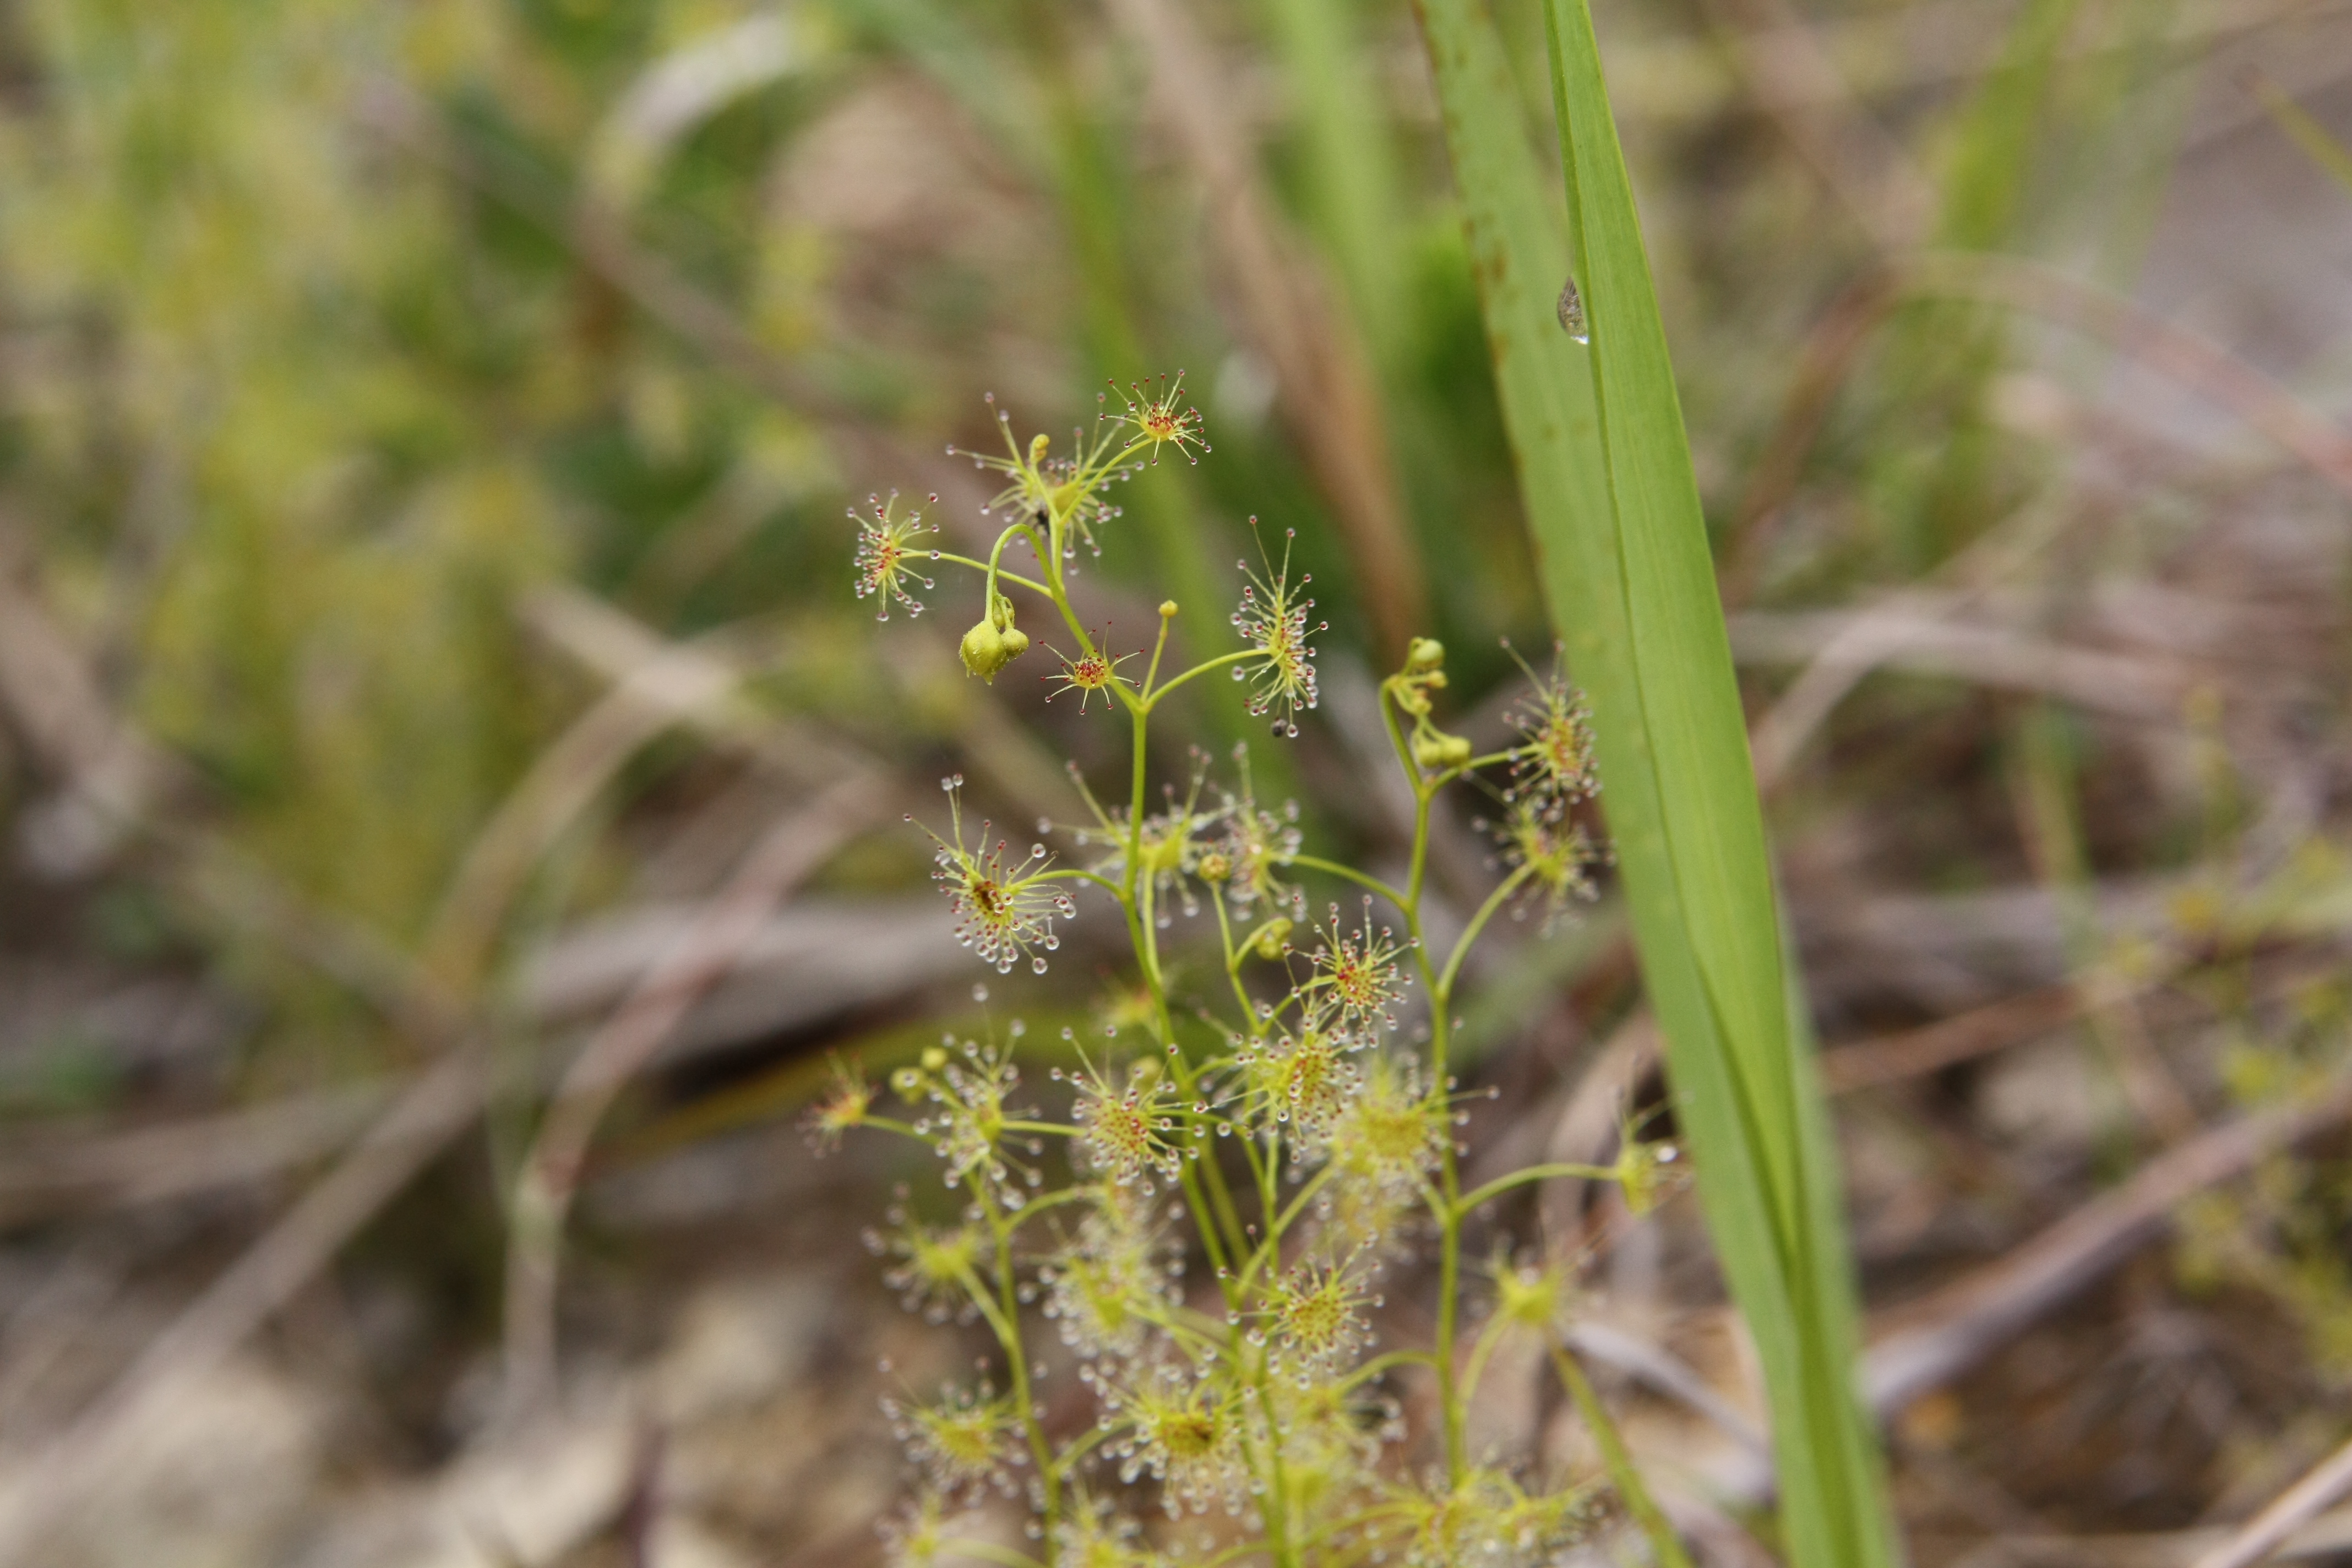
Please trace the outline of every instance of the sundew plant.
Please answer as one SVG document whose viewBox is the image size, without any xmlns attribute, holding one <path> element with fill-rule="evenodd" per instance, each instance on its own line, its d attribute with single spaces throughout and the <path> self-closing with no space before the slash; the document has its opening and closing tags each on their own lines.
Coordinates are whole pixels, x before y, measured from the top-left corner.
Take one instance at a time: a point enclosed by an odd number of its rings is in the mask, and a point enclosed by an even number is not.
<svg viewBox="0 0 2352 1568">
<path fill-rule="evenodd" d="M 934 548 L 920 517 L 882 501 L 859 519 L 859 595 L 912 613 L 947 569 L 980 575 L 982 611 L 960 644 L 966 670 L 989 681 L 1033 650 L 1021 617 L 1052 626 L 1045 684 L 1131 726 L 1133 764 L 1115 793 L 1082 785 L 1091 819 L 1065 833 L 1067 864 L 1044 843 L 1017 847 L 969 821 L 950 777 L 934 866 L 965 944 L 999 973 L 1045 969 L 1086 887 L 1117 906 L 1140 983 L 1123 1020 L 1064 1034 L 1048 1075 L 1067 1091 L 1065 1120 L 1025 1100 L 1019 1024 L 996 1039 L 947 1039 L 889 1079 L 904 1115 L 883 1115 L 877 1088 L 845 1066 L 812 1120 L 821 1142 L 870 1128 L 929 1144 L 961 1214 L 928 1224 L 904 1201 L 871 1240 L 904 1302 L 940 1324 L 984 1325 L 995 1346 L 968 1383 L 887 1402 L 921 1488 L 888 1531 L 898 1563 L 990 1562 L 1019 1568 L 1138 1568 L 1153 1563 L 1531 1565 L 1556 1561 L 1620 1498 L 1670 1563 L 1680 1557 L 1557 1332 L 1570 1286 L 1565 1263 L 1497 1258 L 1465 1274 L 1463 1227 L 1487 1203 L 1557 1174 L 1619 1182 L 1637 1214 L 1652 1203 L 1673 1149 L 1626 1138 L 1613 1167 L 1538 1164 L 1465 1192 L 1458 1173 L 1462 1093 L 1449 1058 L 1456 994 L 1468 952 L 1507 907 L 1552 922 L 1586 897 L 1604 852 L 1574 818 L 1597 784 L 1585 708 L 1559 677 L 1538 677 L 1514 713 L 1517 742 L 1485 756 L 1435 722 L 1445 650 L 1421 637 L 1379 690 L 1386 730 L 1415 804 L 1413 844 L 1402 886 L 1308 851 L 1297 810 L 1257 800 L 1243 750 L 1223 784 L 1203 764 L 1154 792 L 1147 747 L 1151 716 L 1170 693 L 1225 670 L 1250 711 L 1287 740 L 1317 700 L 1314 605 L 1284 537 L 1243 563 L 1233 625 L 1241 646 L 1181 669 L 1167 666 L 1171 602 L 1150 648 L 1116 651 L 1073 611 L 1065 579 L 1079 544 L 1099 550 L 1118 513 L 1108 496 L 1145 460 L 1207 450 L 1178 377 L 1114 404 L 1062 454 L 1044 434 L 1022 443 L 1001 411 L 1004 452 L 974 458 L 1006 480 L 988 510 L 1009 520 L 984 562 Z M 1496 1347 L 1512 1332 L 1540 1336 L 1609 1462 L 1610 1479 L 1538 1473 L 1523 1458 L 1472 1452 L 1465 1413 Z M 1500 879 L 1450 943 L 1433 946 L 1423 922 L 1432 804 L 1465 784 L 1486 793 Z M 1425 1340 L 1391 1344 L 1378 1327 L 1390 1279 L 1433 1249 L 1436 1268 Z M 1215 926 L 1215 958 L 1170 962 L 1179 914 Z M 982 1502 L 1026 1510 L 1022 1545 L 987 1533 Z M 1044 1397 L 1048 1361 L 1075 1362 L 1084 1398 Z"/>
</svg>

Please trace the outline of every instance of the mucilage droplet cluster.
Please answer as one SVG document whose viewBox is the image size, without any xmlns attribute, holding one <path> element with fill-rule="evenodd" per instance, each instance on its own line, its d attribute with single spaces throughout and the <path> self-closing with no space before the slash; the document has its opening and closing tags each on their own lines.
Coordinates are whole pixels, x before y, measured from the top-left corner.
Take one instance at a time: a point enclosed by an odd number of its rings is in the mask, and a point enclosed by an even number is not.
<svg viewBox="0 0 2352 1568">
<path fill-rule="evenodd" d="M 1246 748 L 1153 787 L 1147 727 L 1164 697 L 1222 668 L 1244 688 L 1244 708 L 1288 741 L 1319 700 L 1309 574 L 1294 567 L 1295 531 L 1240 565 L 1235 647 L 1171 665 L 1171 601 L 1150 646 L 1119 652 L 1071 605 L 1076 547 L 1098 552 L 1118 511 L 1110 492 L 1171 447 L 1193 462 L 1208 448 L 1178 376 L 1132 387 L 1066 445 L 1019 437 L 991 400 L 1003 451 L 968 456 L 1003 479 L 984 511 L 1002 527 L 984 556 L 934 548 L 932 526 L 883 500 L 857 514 L 856 593 L 914 613 L 931 563 L 981 575 L 980 616 L 959 649 L 967 670 L 990 680 L 1022 668 L 1033 626 L 1056 626 L 1043 685 L 1126 717 L 1133 764 L 1114 789 L 1070 770 L 1085 816 L 1018 849 L 985 820 L 968 835 L 961 775 L 945 779 L 947 825 L 933 836 L 933 870 L 962 942 L 996 972 L 1045 971 L 1086 900 L 1087 931 L 1123 931 L 1132 972 L 1092 1025 L 1029 1045 L 1019 1024 L 945 1037 L 889 1072 L 886 1098 L 856 1064 L 835 1061 L 808 1123 L 820 1148 L 868 1130 L 919 1142 L 939 1168 L 934 1194 L 903 1193 L 868 1241 L 900 1301 L 946 1331 L 985 1336 L 991 1351 L 971 1376 L 885 1405 L 920 1479 L 885 1536 L 895 1563 L 948 1563 L 979 1539 L 964 1516 L 1010 1498 L 1031 1516 L 1024 1545 L 983 1553 L 1021 1568 L 1152 1568 L 1182 1561 L 1189 1521 L 1222 1518 L 1218 1562 L 1288 1567 L 1377 1562 L 1537 1568 L 1583 1542 L 1600 1515 L 1591 1481 L 1469 1449 L 1465 1416 L 1496 1336 L 1550 1333 L 1567 1291 L 1561 1265 L 1498 1265 L 1474 1285 L 1459 1266 L 1464 1227 L 1487 1202 L 1549 1174 L 1620 1183 L 1643 1212 L 1665 1190 L 1673 1151 L 1628 1136 L 1613 1167 L 1536 1166 L 1465 1193 L 1458 1170 L 1465 1095 L 1449 1064 L 1463 959 L 1501 910 L 1541 909 L 1548 924 L 1591 893 L 1607 855 L 1579 814 L 1598 789 L 1588 712 L 1556 670 L 1511 710 L 1512 737 L 1487 754 L 1439 726 L 1446 650 L 1423 637 L 1379 688 L 1380 711 L 1416 810 L 1406 870 L 1395 881 L 1310 852 L 1298 804 L 1261 800 Z M 1498 881 L 1435 948 L 1423 923 L 1432 804 L 1464 784 L 1491 797 Z M 1434 1337 L 1396 1343 L 1387 1299 L 1403 1289 Z M 1078 1382 L 1084 1418 L 1038 1387 L 1057 1364 Z M 1039 1054 L 1050 1067 L 1034 1100 L 1019 1063 Z M 1403 1394 L 1418 1379 L 1427 1419 L 1408 1422 Z M 1493 1303 L 1472 1344 L 1465 1311 Z"/>
</svg>

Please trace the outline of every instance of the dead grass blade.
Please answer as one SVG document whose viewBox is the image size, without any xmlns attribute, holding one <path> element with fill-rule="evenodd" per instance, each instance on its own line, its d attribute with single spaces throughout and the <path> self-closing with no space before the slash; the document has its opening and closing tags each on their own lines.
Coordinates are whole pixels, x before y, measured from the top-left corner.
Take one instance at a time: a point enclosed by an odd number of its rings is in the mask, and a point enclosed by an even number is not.
<svg viewBox="0 0 2352 1568">
<path fill-rule="evenodd" d="M 2352 1077 L 2345 1077 L 2315 1098 L 2252 1113 L 2187 1142 L 2149 1163 L 2122 1186 L 2091 1202 L 1984 1268 L 1889 1314 L 1865 1357 L 1865 1381 L 1873 1406 L 1884 1416 L 1959 1373 L 2053 1308 L 2083 1290 L 2168 1229 L 2174 1212 L 2188 1197 L 2243 1173 L 2267 1155 L 2291 1147 L 2352 1117 Z"/>
<path fill-rule="evenodd" d="M 1808 22 L 1787 0 L 1710 0 L 1706 8 L 1759 105 L 1881 251 L 1906 251 L 1925 240 L 1934 218 L 1936 193 L 1909 154 L 1861 103 Z"/>
<path fill-rule="evenodd" d="M 1275 368 L 1280 407 L 1349 542 L 1350 561 L 1382 652 L 1394 658 L 1428 623 L 1423 574 L 1398 491 L 1382 410 L 1367 353 L 1307 252 L 1287 232 L 1256 174 L 1253 156 L 1230 110 L 1228 91 L 1189 10 L 1166 0 L 1112 0 L 1109 14 L 1148 60 L 1155 96 L 1208 195 L 1210 226 L 1240 307 L 1244 336 Z"/>
<path fill-rule="evenodd" d="M 2352 1491 L 2352 1444 L 2348 1442 L 2269 1505 L 2233 1537 L 2197 1559 L 2192 1568 L 2250 1568 L 2273 1554 L 2304 1527 Z"/>
<path fill-rule="evenodd" d="M 2010 257 L 1937 252 L 1908 258 L 1900 266 L 1900 286 L 1906 294 L 1971 300 L 2026 311 L 2100 338 L 2143 364 L 2233 413 L 2347 494 L 2352 494 L 2352 435 L 2313 410 L 2279 384 L 2227 351 L 2119 296 L 2033 262 Z"/>
<path fill-rule="evenodd" d="M 450 1052 L 411 1086 L 339 1164 L 142 1352 L 138 1358 L 0 1494 L 0 1563 L 37 1563 L 46 1534 L 83 1500 L 155 1408 L 218 1364 L 328 1263 L 354 1233 L 475 1117 L 482 1103 L 484 1083 L 478 1052 L 462 1047 Z"/>
<path fill-rule="evenodd" d="M 733 966 L 760 931 L 775 903 L 861 829 L 882 818 L 892 802 L 885 781 L 877 774 L 853 771 L 772 829 L 726 886 L 580 1052 L 558 1090 L 520 1174 L 513 1204 L 506 1305 L 508 1406 L 518 1413 L 540 1407 L 556 1388 L 555 1303 L 562 1231 L 595 1129 L 624 1088 L 643 1070 L 696 1001 Z"/>
</svg>

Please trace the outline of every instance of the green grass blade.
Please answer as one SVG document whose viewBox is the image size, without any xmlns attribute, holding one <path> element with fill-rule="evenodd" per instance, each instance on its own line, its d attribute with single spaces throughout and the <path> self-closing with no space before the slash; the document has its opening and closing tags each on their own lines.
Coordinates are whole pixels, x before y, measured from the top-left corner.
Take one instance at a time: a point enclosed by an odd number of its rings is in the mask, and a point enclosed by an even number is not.
<svg viewBox="0 0 2352 1568">
<path fill-rule="evenodd" d="M 1265 0 L 1279 58 L 1299 105 L 1305 170 L 1301 188 L 1307 216 L 1344 282 L 1355 319 L 1377 361 L 1392 365 L 1402 351 L 1404 323 L 1402 259 L 1396 237 L 1402 226 L 1395 155 L 1370 54 L 1358 35 L 1360 8 L 1341 0 Z"/>
<path fill-rule="evenodd" d="M 1937 243 L 1948 248 L 1993 248 L 2007 241 L 2013 231 L 2034 163 L 2032 153 L 2064 39 L 2082 0 L 2029 0 L 2005 40 L 2001 57 L 1963 113 L 1944 179 Z"/>
<path fill-rule="evenodd" d="M 1780 931 L 1741 714 L 1673 374 L 1589 19 L 1581 0 L 1546 0 L 1570 217 L 1564 241 L 1524 131 L 1501 42 L 1478 0 L 1423 0 L 1422 7 L 1506 416 L 1546 588 L 1575 673 L 1592 697 L 1608 814 L 1650 995 L 1666 1037 L 1679 1113 L 1697 1165 L 1700 1194 L 1726 1274 L 1757 1344 L 1770 1396 L 1785 1531 L 1794 1562 L 1807 1568 L 1890 1563 L 1895 1552 L 1875 1446 L 1854 1385 L 1853 1305 L 1828 1124 L 1785 976 Z M 1591 348 L 1580 347 L 1556 324 L 1553 303 L 1572 260 L 1591 328 Z"/>
<path fill-rule="evenodd" d="M 1656 810 L 1664 861 L 1641 866 L 1645 879 L 1670 878 L 1673 908 L 1627 879 L 1644 945 L 1686 950 L 1675 981 L 1697 994 L 1654 997 L 1679 1065 L 1706 1055 L 1720 1058 L 1692 1078 L 1731 1101 L 1708 1108 L 1696 1151 L 1719 1251 L 1766 1367 L 1790 1557 L 1803 1565 L 1889 1563 L 1893 1545 L 1874 1444 L 1855 1385 L 1851 1284 L 1835 1194 L 1834 1152 L 1785 978 L 1781 934 L 1747 740 L 1675 378 L 1585 0 L 1547 0 L 1546 16 L 1574 248 L 1593 342 L 1587 359 L 1612 500 L 1628 629 L 1630 690 L 1614 695 L 1647 736 Z M 1727 1180 L 1759 1187 L 1770 1229 L 1769 1246 L 1731 1230 L 1743 1217 L 1719 1190 Z"/>
<path fill-rule="evenodd" d="M 2294 100 L 2274 83 L 2258 75 L 2249 78 L 2246 86 L 2271 118 L 2319 168 L 2347 190 L 2352 192 L 2352 153 Z"/>
</svg>

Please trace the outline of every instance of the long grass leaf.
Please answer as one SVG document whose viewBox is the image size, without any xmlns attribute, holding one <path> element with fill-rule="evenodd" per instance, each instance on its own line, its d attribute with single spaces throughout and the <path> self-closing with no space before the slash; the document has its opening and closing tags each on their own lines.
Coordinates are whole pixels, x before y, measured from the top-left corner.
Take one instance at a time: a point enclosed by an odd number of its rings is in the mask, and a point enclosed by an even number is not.
<svg viewBox="0 0 2352 1568">
<path fill-rule="evenodd" d="M 1777 911 L 1742 721 L 1673 375 L 1588 17 L 1581 4 L 1549 2 L 1570 230 L 1563 237 L 1524 130 L 1501 41 L 1478 0 L 1423 0 L 1421 7 L 1522 492 L 1548 595 L 1574 671 L 1591 695 L 1608 809 L 1646 982 L 1667 1040 L 1678 1112 L 1698 1166 L 1700 1194 L 1725 1271 L 1755 1339 L 1769 1386 L 1788 1540 L 1800 1564 L 1877 1564 L 1893 1551 L 1874 1449 L 1854 1388 L 1853 1310 L 1831 1147 L 1801 1032 L 1792 1029 Z M 1589 348 L 1560 330 L 1554 300 L 1572 268 L 1590 330 Z"/>
<path fill-rule="evenodd" d="M 2352 153 L 2292 97 L 2267 79 L 2255 74 L 2248 79 L 2247 87 L 2272 119 L 2321 170 L 2347 190 L 2352 192 Z"/>
<path fill-rule="evenodd" d="M 1687 1046 L 1659 1005 L 1680 1060 L 1707 1051 L 1721 1053 L 1721 1068 L 1705 1075 L 1729 1089 L 1739 1136 L 1707 1129 L 1732 1160 L 1712 1177 L 1761 1183 L 1773 1240 L 1769 1250 L 1742 1243 L 1725 1248 L 1727 1204 L 1711 1209 L 1730 1282 L 1764 1356 L 1791 1557 L 1800 1563 L 1879 1564 L 1893 1560 L 1893 1541 L 1877 1454 L 1855 1384 L 1851 1273 L 1843 1243 L 1834 1156 L 1816 1083 L 1810 1044 L 1788 984 L 1778 901 L 1771 883 L 1758 795 L 1687 439 L 1629 177 L 1610 108 L 1587 0 L 1546 0 L 1545 12 L 1570 230 L 1592 342 L 1585 365 L 1592 385 L 1630 634 L 1632 721 L 1645 729 L 1655 782 L 1665 865 L 1643 869 L 1671 877 L 1680 930 L 1640 920 L 1644 893 L 1630 883 L 1639 923 L 1653 926 L 1656 942 L 1686 947 L 1710 1015 L 1712 1028 L 1687 1024 Z"/>
</svg>

